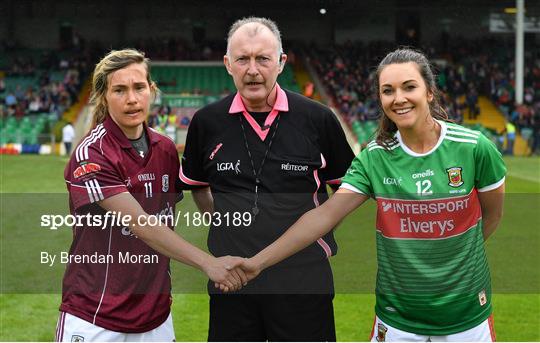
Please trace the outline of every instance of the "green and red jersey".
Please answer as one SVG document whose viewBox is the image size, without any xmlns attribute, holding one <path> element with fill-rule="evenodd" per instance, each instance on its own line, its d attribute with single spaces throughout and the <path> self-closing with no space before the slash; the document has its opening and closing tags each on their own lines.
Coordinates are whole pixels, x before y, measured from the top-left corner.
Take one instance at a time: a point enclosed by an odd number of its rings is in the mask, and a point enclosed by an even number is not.
<svg viewBox="0 0 540 343">
<path fill-rule="evenodd" d="M 356 157 L 343 180 L 342 187 L 371 196 L 377 201 L 377 219 L 376 224 L 378 268 L 376 287 L 376 314 L 385 322 L 401 330 L 427 335 L 446 335 L 467 330 L 487 319 L 491 313 L 491 284 L 482 231 L 482 213 L 477 193 L 495 189 L 504 183 L 506 169 L 501 156 L 492 142 L 480 133 L 455 124 L 439 121 L 441 128 L 440 138 L 434 148 L 423 154 L 414 153 L 402 141 L 400 134 L 396 132 L 396 141 L 386 149 L 373 141 Z"/>
</svg>

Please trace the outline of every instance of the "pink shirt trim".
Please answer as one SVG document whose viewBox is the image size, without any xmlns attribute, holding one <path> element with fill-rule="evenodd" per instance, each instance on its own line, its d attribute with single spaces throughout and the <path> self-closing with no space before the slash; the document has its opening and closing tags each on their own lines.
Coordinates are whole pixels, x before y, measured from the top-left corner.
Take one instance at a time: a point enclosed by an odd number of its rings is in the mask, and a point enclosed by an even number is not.
<svg viewBox="0 0 540 343">
<path fill-rule="evenodd" d="M 321 182 L 318 175 L 318 168 L 313 171 L 314 178 L 317 186 L 314 193 L 313 194 L 313 200 L 316 207 L 320 206 L 319 205 L 318 196 L 318 190 L 321 186 Z M 332 256 L 332 252 L 330 246 L 326 243 L 322 237 L 317 240 L 317 242 L 325 252 L 327 258 L 330 258 Z M 326 161 L 324 157 L 321 152 L 321 155 L 322 165 L 320 169 L 322 169 L 326 167 Z"/>
<path fill-rule="evenodd" d="M 195 180 L 191 179 L 186 176 L 185 175 L 183 171 L 182 165 L 180 165 L 179 173 L 179 177 L 181 181 L 189 185 L 196 186 L 209 186 L 209 183 Z"/>
<path fill-rule="evenodd" d="M 272 124 L 280 111 L 283 112 L 288 112 L 289 110 L 287 97 L 285 93 L 276 82 L 276 86 L 277 94 L 276 101 L 272 109 L 266 119 L 264 125 L 265 129 L 261 128 L 255 119 L 250 115 L 246 109 L 239 92 L 237 92 L 229 109 L 229 114 L 242 113 L 244 117 L 263 142 L 266 138 L 269 131 L 268 129 Z"/>
</svg>

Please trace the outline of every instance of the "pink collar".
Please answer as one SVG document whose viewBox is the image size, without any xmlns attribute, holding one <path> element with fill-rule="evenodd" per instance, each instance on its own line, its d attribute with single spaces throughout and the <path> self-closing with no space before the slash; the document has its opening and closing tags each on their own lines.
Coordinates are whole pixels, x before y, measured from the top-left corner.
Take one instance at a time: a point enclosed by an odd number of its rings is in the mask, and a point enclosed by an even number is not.
<svg viewBox="0 0 540 343">
<path fill-rule="evenodd" d="M 229 114 L 243 113 L 244 117 L 248 122 L 263 142 L 265 140 L 267 135 L 270 130 L 268 128 L 270 127 L 280 111 L 283 112 L 289 112 L 288 101 L 286 94 L 276 82 L 277 96 L 276 101 L 272 109 L 266 119 L 264 125 L 265 129 L 261 128 L 255 119 L 249 114 L 244 105 L 241 97 L 238 91 L 237 92 L 229 109 Z"/>
</svg>

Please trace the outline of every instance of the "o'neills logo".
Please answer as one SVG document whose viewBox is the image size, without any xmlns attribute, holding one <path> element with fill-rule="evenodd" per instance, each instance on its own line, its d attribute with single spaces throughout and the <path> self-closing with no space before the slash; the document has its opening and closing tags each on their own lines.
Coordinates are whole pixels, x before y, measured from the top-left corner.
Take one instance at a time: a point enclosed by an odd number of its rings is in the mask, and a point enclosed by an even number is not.
<svg viewBox="0 0 540 343">
<path fill-rule="evenodd" d="M 413 179 L 429 177 L 430 176 L 434 176 L 434 171 L 430 169 L 427 169 L 427 170 L 423 172 L 415 173 L 411 175 Z"/>
<path fill-rule="evenodd" d="M 308 170 L 308 166 L 304 165 L 296 165 L 288 163 L 284 164 L 281 164 L 281 169 L 287 171 L 295 171 L 304 172 Z"/>
<path fill-rule="evenodd" d="M 76 170 L 72 173 L 75 178 L 79 178 L 87 174 L 99 172 L 101 169 L 100 165 L 99 165 L 95 163 L 88 163 L 83 165 L 82 165 L 75 169 Z"/>
<path fill-rule="evenodd" d="M 449 185 L 453 187 L 457 187 L 461 186 L 464 182 L 462 180 L 462 168 L 460 167 L 453 167 L 446 170 L 446 171 L 448 175 L 449 183 Z"/>
<path fill-rule="evenodd" d="M 139 181 L 152 181 L 156 179 L 154 173 L 143 173 L 145 174 L 140 174 L 137 176 Z"/>
<path fill-rule="evenodd" d="M 212 160 L 214 159 L 215 155 L 223 145 L 222 143 L 219 143 L 214 149 L 211 154 L 210 153 L 209 159 Z"/>
</svg>

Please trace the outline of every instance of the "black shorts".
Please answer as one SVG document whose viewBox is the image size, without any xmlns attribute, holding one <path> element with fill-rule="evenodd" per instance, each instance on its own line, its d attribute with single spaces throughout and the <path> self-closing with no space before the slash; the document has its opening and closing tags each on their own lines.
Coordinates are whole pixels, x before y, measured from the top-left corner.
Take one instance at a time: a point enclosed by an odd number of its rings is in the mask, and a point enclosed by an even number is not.
<svg viewBox="0 0 540 343">
<path fill-rule="evenodd" d="M 208 341 L 336 341 L 333 305 L 333 294 L 236 294 L 229 295 L 218 294 L 210 294 L 210 317 Z"/>
</svg>

